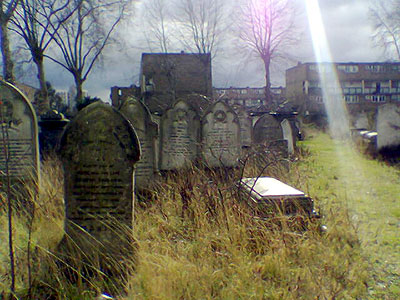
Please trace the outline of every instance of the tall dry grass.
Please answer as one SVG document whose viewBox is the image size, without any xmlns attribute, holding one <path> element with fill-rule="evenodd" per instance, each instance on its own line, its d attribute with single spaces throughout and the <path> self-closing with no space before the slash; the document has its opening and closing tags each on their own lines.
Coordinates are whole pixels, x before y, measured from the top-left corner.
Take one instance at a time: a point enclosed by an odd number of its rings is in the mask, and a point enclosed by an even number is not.
<svg viewBox="0 0 400 300">
<path fill-rule="evenodd" d="M 57 246 L 63 236 L 63 187 L 61 166 L 54 158 L 46 160 L 42 165 L 41 192 L 35 211 L 30 246 L 33 254 L 30 262 L 32 269 L 30 284 L 27 275 L 27 250 L 29 229 L 26 221 L 17 216 L 14 226 L 17 243 L 17 295 L 22 299 L 91 299 L 111 286 L 120 286 L 120 291 L 114 290 L 114 295 L 121 294 L 118 298 L 131 299 L 351 299 L 361 298 L 366 294 L 367 269 L 354 228 L 346 211 L 340 207 L 324 207 L 325 217 L 323 221 L 328 227 L 327 233 L 321 233 L 319 223 L 301 220 L 309 225 L 306 231 L 292 219 L 279 215 L 267 220 L 254 218 L 250 210 L 238 195 L 236 181 L 242 177 L 273 176 L 297 187 L 304 178 L 294 165 L 279 161 L 276 156 L 258 150 L 243 160 L 242 168 L 215 170 L 195 167 L 166 175 L 135 207 L 134 238 L 137 244 L 136 260 L 132 269 L 127 270 L 129 275 L 127 283 L 115 285 L 115 278 L 108 275 L 92 277 L 85 273 L 84 261 L 71 272 L 80 275 L 74 282 L 69 281 L 62 269 L 56 253 Z M 0 290 L 7 291 L 8 277 L 5 233 L 3 229 L 0 234 Z"/>
</svg>

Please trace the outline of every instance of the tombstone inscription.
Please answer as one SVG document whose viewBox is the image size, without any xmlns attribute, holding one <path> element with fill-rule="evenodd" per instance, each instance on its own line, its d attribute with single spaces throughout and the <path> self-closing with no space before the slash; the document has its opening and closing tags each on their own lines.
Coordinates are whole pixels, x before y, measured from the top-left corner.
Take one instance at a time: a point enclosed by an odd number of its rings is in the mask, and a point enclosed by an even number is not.
<svg viewBox="0 0 400 300">
<path fill-rule="evenodd" d="M 97 101 L 81 110 L 75 118 L 67 127 L 61 139 L 59 150 L 64 167 L 65 185 L 65 199 L 66 219 L 65 228 L 67 235 L 77 238 L 75 242 L 83 248 L 87 247 L 82 237 L 82 232 L 86 232 L 106 247 L 114 248 L 122 245 L 125 241 L 124 237 L 114 233 L 110 224 L 114 222 L 132 228 L 134 201 L 134 172 L 135 164 L 140 158 L 140 146 L 134 129 L 121 113 L 110 106 Z"/>
<path fill-rule="evenodd" d="M 209 167 L 232 167 L 236 166 L 240 155 L 240 129 L 239 120 L 235 112 L 228 105 L 221 101 L 218 101 L 209 108 L 202 119 L 202 146 L 203 158 Z"/>
<path fill-rule="evenodd" d="M 36 115 L 32 106 L 29 101 L 17 88 L 10 84 L 0 80 L 0 118 L 1 122 L 0 139 L 0 171 L 2 180 L 6 177 L 7 171 L 11 179 L 15 182 L 27 183 L 29 181 L 38 182 L 39 172 L 38 129 Z"/>
<path fill-rule="evenodd" d="M 191 107 L 187 102 L 181 99 L 176 102 L 172 107 L 164 113 L 161 119 L 161 131 L 160 154 L 160 170 L 172 170 L 184 167 L 190 164 L 196 160 L 198 155 L 199 132 L 200 128 L 200 119 L 196 110 Z"/>
<path fill-rule="evenodd" d="M 135 98 L 129 98 L 124 101 L 120 108 L 120 112 L 131 122 L 138 136 L 141 148 L 141 160 L 136 164 L 135 177 L 135 186 L 140 189 L 148 187 L 154 178 L 154 174 L 157 172 L 156 159 L 156 152 L 155 141 L 158 136 L 158 125 L 152 121 L 151 115 L 147 107 L 139 100 Z"/>
</svg>

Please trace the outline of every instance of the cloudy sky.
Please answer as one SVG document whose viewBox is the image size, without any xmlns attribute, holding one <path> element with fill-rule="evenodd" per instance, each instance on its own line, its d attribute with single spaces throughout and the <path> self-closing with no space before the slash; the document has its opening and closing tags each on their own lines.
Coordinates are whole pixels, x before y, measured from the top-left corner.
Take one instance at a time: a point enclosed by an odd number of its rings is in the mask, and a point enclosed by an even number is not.
<svg viewBox="0 0 400 300">
<path fill-rule="evenodd" d="M 384 61 L 388 59 L 382 55 L 382 49 L 374 47 L 371 41 L 372 25 L 368 18 L 369 0 L 319 0 L 322 15 L 333 61 L 347 62 L 352 61 Z M 119 28 L 126 40 L 122 51 L 110 48 L 106 52 L 103 64 L 93 71 L 84 87 L 91 96 L 99 96 L 105 101 L 109 100 L 110 86 L 129 86 L 137 83 L 140 67 L 141 52 L 150 52 L 143 34 L 143 20 L 139 17 L 142 12 L 143 5 L 139 4 L 136 13 L 136 20 Z M 213 61 L 213 85 L 218 87 L 241 86 L 264 86 L 264 74 L 262 66 L 257 59 L 238 57 L 235 48 L 229 46 L 235 41 L 228 36 L 224 42 L 224 48 Z M 315 61 L 304 2 L 311 0 L 292 0 L 298 2 L 303 12 L 299 18 L 299 26 L 305 26 L 304 35 L 300 44 L 295 46 L 291 51 L 297 61 L 290 61 L 287 66 L 275 67 L 272 82 L 275 86 L 284 85 L 284 71 L 286 67 L 295 65 L 299 61 Z M 73 84 L 72 76 L 50 62 L 47 65 L 47 78 L 57 90 L 68 90 Z M 36 84 L 31 79 L 30 84 Z"/>
</svg>

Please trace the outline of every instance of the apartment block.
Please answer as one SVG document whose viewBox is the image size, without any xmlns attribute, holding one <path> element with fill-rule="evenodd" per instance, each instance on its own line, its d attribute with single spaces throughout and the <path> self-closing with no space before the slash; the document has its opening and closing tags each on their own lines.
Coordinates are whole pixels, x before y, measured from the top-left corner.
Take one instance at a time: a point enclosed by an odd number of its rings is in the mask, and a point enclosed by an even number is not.
<svg viewBox="0 0 400 300">
<path fill-rule="evenodd" d="M 320 78 L 328 72 L 335 72 L 340 86 L 340 91 L 350 113 L 350 115 L 356 115 L 362 112 L 374 114 L 378 106 L 385 103 L 393 102 L 400 103 L 400 63 L 360 62 L 350 62 L 346 63 L 300 63 L 296 66 L 291 68 L 286 71 L 286 94 L 287 98 L 297 109 L 301 114 L 322 115 L 325 113 L 322 87 Z M 328 88 L 335 88 L 328 83 Z"/>
</svg>

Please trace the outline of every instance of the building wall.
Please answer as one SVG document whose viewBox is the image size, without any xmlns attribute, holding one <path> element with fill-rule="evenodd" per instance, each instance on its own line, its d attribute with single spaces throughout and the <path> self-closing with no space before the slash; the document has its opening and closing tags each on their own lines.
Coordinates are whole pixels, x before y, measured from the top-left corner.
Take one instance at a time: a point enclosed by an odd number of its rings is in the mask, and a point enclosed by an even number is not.
<svg viewBox="0 0 400 300">
<path fill-rule="evenodd" d="M 375 113 L 378 106 L 385 103 L 396 102 L 400 102 L 400 63 L 355 63 L 333 63 L 333 69 L 336 73 L 341 86 L 341 90 L 351 116 L 364 112 L 367 114 Z M 328 63 L 323 63 L 319 65 L 316 63 L 299 63 L 298 65 L 286 71 L 286 93 L 288 100 L 292 102 L 301 113 L 318 114 L 324 115 L 324 107 L 321 86 L 319 76 L 319 72 L 328 72 L 332 68 L 332 64 Z"/>
<path fill-rule="evenodd" d="M 142 56 L 140 77 L 141 87 L 141 92 L 145 97 L 145 102 L 151 111 L 162 110 L 171 105 L 173 101 L 184 95 L 191 94 L 199 94 L 208 97 L 212 97 L 211 54 L 177 53 L 163 53 L 159 54 L 149 53 L 143 53 Z"/>
<path fill-rule="evenodd" d="M 227 88 L 214 88 L 213 93 L 214 99 L 220 99 L 230 105 L 240 105 L 244 107 L 248 110 L 251 110 L 262 105 L 267 105 L 265 102 L 265 87 L 247 87 L 243 88 L 233 87 Z M 285 88 L 281 87 L 272 87 L 271 91 L 273 99 L 277 104 L 285 100 Z"/>
</svg>

